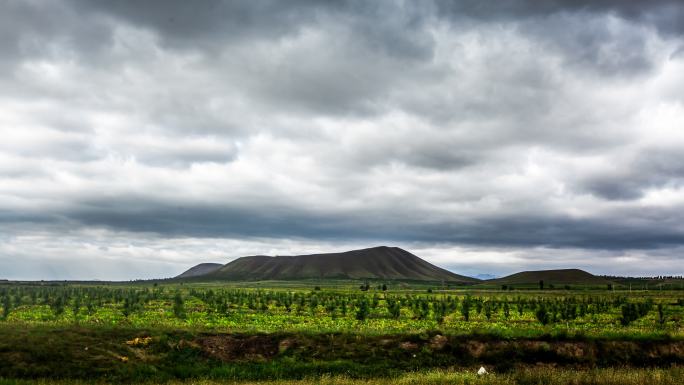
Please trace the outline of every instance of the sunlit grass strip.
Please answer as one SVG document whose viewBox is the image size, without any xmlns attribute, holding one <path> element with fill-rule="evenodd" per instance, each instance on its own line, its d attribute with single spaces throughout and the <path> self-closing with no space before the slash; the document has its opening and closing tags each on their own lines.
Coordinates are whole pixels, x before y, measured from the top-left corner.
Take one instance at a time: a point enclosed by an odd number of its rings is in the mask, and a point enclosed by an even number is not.
<svg viewBox="0 0 684 385">
<path fill-rule="evenodd" d="M 396 378 L 365 379 L 361 380 L 342 377 L 330 377 L 326 376 L 302 380 L 249 381 L 229 382 L 234 384 L 251 385 L 360 385 L 364 384 L 379 385 L 435 385 L 439 384 L 462 385 L 521 385 L 525 384 L 576 385 L 679 385 L 684 383 L 684 368 L 650 369 L 598 369 L 583 371 L 543 368 L 525 369 L 511 373 L 501 374 L 492 373 L 480 376 L 473 371 L 453 371 L 435 370 L 423 372 L 409 373 Z M 53 380 L 22 380 L 0 379 L 0 385 L 79 385 L 105 383 L 91 380 L 87 381 Z M 200 380 L 163 382 L 170 385 L 206 385 L 225 384 L 226 381 Z M 154 384 L 152 381 L 145 384 Z"/>
</svg>

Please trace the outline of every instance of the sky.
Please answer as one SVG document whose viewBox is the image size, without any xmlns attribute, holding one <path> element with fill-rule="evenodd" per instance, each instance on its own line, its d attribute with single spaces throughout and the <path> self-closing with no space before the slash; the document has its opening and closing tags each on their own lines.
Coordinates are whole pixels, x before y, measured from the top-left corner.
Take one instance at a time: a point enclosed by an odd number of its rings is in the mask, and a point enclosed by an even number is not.
<svg viewBox="0 0 684 385">
<path fill-rule="evenodd" d="M 386 245 L 398 246 L 456 273 L 505 275 L 522 270 L 581 268 L 596 274 L 635 275 L 684 275 L 684 4 L 680 1 L 559 0 L 465 1 L 277 1 L 0 0 L 0 278 L 126 280 L 175 276 L 198 262 L 226 262 L 244 255 L 306 254 Z"/>
</svg>

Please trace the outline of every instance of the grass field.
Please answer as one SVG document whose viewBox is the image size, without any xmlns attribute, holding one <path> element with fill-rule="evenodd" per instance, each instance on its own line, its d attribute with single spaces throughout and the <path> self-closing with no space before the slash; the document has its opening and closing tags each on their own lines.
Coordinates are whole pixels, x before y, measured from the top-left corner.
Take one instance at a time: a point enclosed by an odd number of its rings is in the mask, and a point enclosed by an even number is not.
<svg viewBox="0 0 684 385">
<path fill-rule="evenodd" d="M 544 369 L 525 369 L 513 373 L 478 375 L 471 371 L 446 371 L 442 370 L 410 373 L 392 378 L 356 379 L 325 376 L 301 380 L 249 381 L 239 382 L 244 385 L 359 385 L 363 384 L 378 385 L 435 385 L 439 384 L 460 385 L 534 385 L 540 384 L 555 385 L 677 385 L 684 383 L 684 372 L 681 368 L 667 369 L 598 369 L 583 371 L 542 368 Z M 98 382 L 73 380 L 0 380 L 0 385 L 88 385 Z M 200 379 L 181 381 L 173 380 L 164 383 L 170 385 L 208 385 L 225 384 L 225 381 Z"/>
<path fill-rule="evenodd" d="M 8 284 L 0 286 L 0 376 L 7 383 L 17 380 L 107 381 L 120 382 L 218 381 L 222 380 L 245 381 L 290 380 L 353 384 L 355 379 L 380 383 L 529 383 L 681 383 L 684 360 L 684 291 L 517 290 L 509 291 L 468 288 L 441 290 L 427 286 L 410 286 L 391 283 L 383 290 L 382 283 L 367 287 L 355 281 L 322 285 L 305 282 L 227 285 L 213 284 Z M 495 374 L 483 378 L 473 375 L 481 365 Z M 548 373 L 566 379 L 570 382 L 549 382 Z"/>
</svg>

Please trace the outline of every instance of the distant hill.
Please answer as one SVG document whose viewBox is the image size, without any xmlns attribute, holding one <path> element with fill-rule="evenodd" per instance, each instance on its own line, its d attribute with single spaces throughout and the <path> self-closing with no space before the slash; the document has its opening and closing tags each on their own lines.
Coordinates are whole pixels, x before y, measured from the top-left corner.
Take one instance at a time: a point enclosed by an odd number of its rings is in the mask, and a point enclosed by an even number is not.
<svg viewBox="0 0 684 385">
<path fill-rule="evenodd" d="M 381 246 L 372 248 L 335 253 L 288 256 L 268 256 L 262 255 L 242 257 L 205 274 L 191 276 L 198 279 L 202 278 L 222 280 L 282 280 L 305 279 L 377 279 L 400 280 L 441 281 L 464 283 L 476 283 L 480 280 L 455 274 L 431 264 L 412 254 L 400 248 Z M 188 278 L 182 275 L 177 278 Z"/>
<path fill-rule="evenodd" d="M 589 284 L 600 285 L 609 283 L 609 281 L 603 278 L 579 269 L 559 269 L 557 270 L 549 270 L 525 271 L 517 273 L 497 279 L 487 281 L 487 283 L 504 284 L 538 284 L 541 279 L 546 285 L 551 284 Z"/>
<path fill-rule="evenodd" d="M 471 276 L 480 280 L 490 280 L 499 278 L 498 276 L 490 274 L 484 273 L 480 273 L 482 274 L 477 274 L 473 276 Z"/>
<path fill-rule="evenodd" d="M 224 265 L 217 263 L 201 263 L 189 269 L 176 277 L 179 278 L 188 278 L 201 276 L 212 272 L 222 267 Z"/>
</svg>

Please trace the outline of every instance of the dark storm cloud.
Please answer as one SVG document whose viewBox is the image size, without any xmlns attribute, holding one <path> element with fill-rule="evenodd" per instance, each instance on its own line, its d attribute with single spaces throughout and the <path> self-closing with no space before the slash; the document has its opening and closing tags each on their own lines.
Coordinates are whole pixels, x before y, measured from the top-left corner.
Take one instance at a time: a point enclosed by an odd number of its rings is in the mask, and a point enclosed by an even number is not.
<svg viewBox="0 0 684 385">
<path fill-rule="evenodd" d="M 270 0 L 255 2 L 236 2 L 217 0 L 204 1 L 201 6 L 180 0 L 160 0 L 141 2 L 130 0 L 111 1 L 101 0 L 92 1 L 68 0 L 81 10 L 88 9 L 107 15 L 112 15 L 140 25 L 153 28 L 171 39 L 199 42 L 229 38 L 276 38 L 292 33 L 297 33 L 301 27 L 330 14 L 340 18 L 348 18 L 352 26 L 362 26 L 360 32 L 367 35 L 371 41 L 378 41 L 378 49 L 398 48 L 389 52 L 422 53 L 422 44 L 405 44 L 411 37 L 379 33 L 389 25 L 401 25 L 413 29 L 420 29 L 426 21 L 435 16 L 458 18 L 469 17 L 485 20 L 521 20 L 562 13 L 607 13 L 648 24 L 666 32 L 684 32 L 681 21 L 684 16 L 679 0 L 630 1 L 614 0 L 553 0 L 549 1 L 533 0 L 514 0 L 503 3 L 474 0 L 458 1 L 440 0 L 424 2 L 386 1 L 371 2 L 348 0 L 322 2 L 307 0 L 285 2 Z M 366 21 L 375 20 L 374 26 Z"/>
<path fill-rule="evenodd" d="M 111 16 L 144 28 L 149 28 L 159 33 L 165 42 L 174 46 L 191 49 L 203 48 L 218 49 L 223 45 L 238 41 L 250 40 L 273 39 L 277 40 L 301 33 L 303 29 L 328 23 L 333 24 L 342 23 L 363 38 L 360 42 L 368 44 L 374 49 L 394 56 L 405 57 L 428 57 L 431 53 L 429 40 L 423 33 L 426 14 L 425 7 L 410 3 L 349 1 L 325 1 L 299 0 L 288 2 L 270 0 L 255 2 L 238 2 L 215 0 L 203 2 L 201 6 L 180 0 L 165 1 L 161 0 L 141 2 L 132 0 L 116 1 L 93 1 L 71 0 L 80 10 L 88 10 L 100 15 Z"/>
<path fill-rule="evenodd" d="M 586 14 L 599 13 L 609 13 L 632 20 L 648 24 L 665 33 L 684 33 L 684 27 L 681 22 L 684 15 L 681 4 L 678 0 L 641 0 L 633 1 L 611 0 L 553 0 L 549 1 L 541 0 L 514 0 L 503 3 L 497 2 L 485 2 L 474 0 L 459 1 L 440 0 L 436 2 L 441 13 L 452 17 L 465 16 L 475 17 L 486 20 L 495 19 L 513 19 L 536 18 L 561 13 L 582 13 Z"/>
<path fill-rule="evenodd" d="M 664 147 L 644 149 L 630 159 L 624 159 L 622 164 L 618 164 L 615 168 L 606 172 L 598 173 L 583 181 L 580 185 L 588 191 L 605 199 L 614 200 L 631 200 L 641 198 L 648 189 L 667 188 L 678 188 L 684 185 L 684 154 L 680 148 Z"/>
<path fill-rule="evenodd" d="M 180 43 L 193 44 L 236 38 L 240 39 L 259 38 L 278 38 L 290 33 L 296 33 L 302 25 L 314 18 L 319 8 L 336 7 L 336 2 L 296 1 L 287 4 L 279 1 L 239 2 L 216 0 L 206 1 L 199 5 L 180 0 L 174 1 L 157 0 L 141 2 L 133 0 L 109 1 L 93 1 L 69 0 L 75 7 L 107 16 L 113 16 L 138 25 L 159 31 L 164 37 Z"/>
<path fill-rule="evenodd" d="M 559 23 L 559 19 L 568 18 L 561 14 L 559 17 L 551 17 L 529 27 L 531 32 L 540 37 L 540 41 L 547 47 L 562 52 L 568 65 L 579 66 L 595 70 L 599 75 L 615 77 L 644 74 L 657 66 L 660 58 L 654 57 L 650 50 L 649 42 L 650 36 L 643 30 L 627 28 L 621 25 L 612 25 L 601 18 L 596 18 L 589 14 L 582 20 L 574 19 Z"/>
<path fill-rule="evenodd" d="M 509 249 L 536 261 L 543 248 L 560 259 L 567 254 L 590 266 L 594 252 L 606 258 L 638 251 L 640 258 L 660 258 L 658 269 L 676 264 L 662 255 L 678 251 L 684 242 L 683 218 L 684 140 L 680 128 L 684 83 L 684 5 L 677 1 L 375 1 L 98 1 L 70 0 L 43 2 L 11 0 L 0 5 L 0 225 L 0 259 L 34 258 L 79 250 L 74 259 L 106 257 L 115 259 L 153 258 L 163 250 L 168 261 L 216 252 L 212 241 L 251 253 L 269 244 L 340 245 L 375 243 L 468 248 L 473 253 L 495 249 L 503 262 Z"/>
<path fill-rule="evenodd" d="M 576 219 L 567 217 L 545 215 L 541 214 L 527 217 L 522 216 L 491 218 L 476 221 L 463 227 L 451 226 L 451 242 L 480 245 L 519 246 L 525 247 L 538 246 L 557 248 L 578 248 L 592 250 L 654 249 L 671 246 L 681 245 L 684 241 L 684 232 L 679 228 L 659 226 L 653 218 L 636 218 L 609 217 L 596 220 Z M 441 230 L 441 238 L 450 237 Z M 675 222 L 682 218 L 678 217 L 667 222 Z M 667 216 L 664 212 L 659 216 Z"/>
<path fill-rule="evenodd" d="M 130 232 L 155 233 L 160 235 L 207 238 L 262 237 L 299 237 L 324 240 L 382 240 L 396 242 L 450 242 L 455 244 L 476 246 L 576 248 L 594 250 L 655 249 L 682 245 L 684 241 L 683 215 L 668 209 L 655 209 L 646 214 L 638 210 L 609 214 L 597 219 L 584 219 L 542 212 L 511 215 L 494 215 L 463 219 L 410 220 L 414 215 L 405 212 L 392 214 L 383 211 L 347 212 L 332 216 L 325 212 L 269 202 L 236 202 L 231 205 L 180 205 L 130 197 L 112 201 L 89 201 L 60 215 L 72 221 L 71 226 L 98 226 Z M 45 222 L 55 223 L 55 217 L 28 217 L 12 219 L 35 223 Z"/>
<path fill-rule="evenodd" d="M 252 99 L 252 103 L 311 114 L 372 114 L 383 108 L 382 101 L 388 89 L 401 82 L 401 75 L 406 68 L 430 62 L 435 43 L 426 26 L 433 17 L 430 7 L 392 2 L 372 3 L 358 1 L 324 2 L 302 1 L 285 3 L 277 1 L 245 2 L 209 1 L 199 6 L 183 1 L 153 1 L 149 2 L 123 1 L 83 1 L 75 0 L 57 3 L 49 24 L 35 31 L 22 31 L 21 36 L 11 36 L 10 41 L 35 41 L 44 56 L 46 46 L 53 45 L 56 52 L 66 52 L 77 56 L 80 62 L 115 71 L 118 67 L 141 59 L 133 56 L 123 57 L 109 55 L 106 51 L 114 46 L 118 27 L 124 25 L 153 33 L 163 49 L 198 54 L 208 65 L 203 69 L 212 72 L 218 85 L 238 88 Z M 24 18 L 23 13 L 30 13 L 29 19 L 41 25 L 39 7 L 23 6 L 14 12 L 15 20 Z M 308 45 L 298 44 L 297 39 L 307 39 L 307 34 L 322 35 Z M 162 99 L 158 102 L 186 109 L 183 102 Z M 54 30 L 51 26 L 60 21 L 71 27 Z M 192 125 L 183 124 L 182 130 L 191 129 Z M 280 46 L 294 45 L 288 51 Z"/>
<path fill-rule="evenodd" d="M 91 20 L 74 8 L 60 1 L 32 2 L 10 0 L 3 3 L 0 15 L 0 47 L 3 53 L 0 57 L 0 63 L 10 66 L 17 64 L 20 59 L 39 58 L 43 59 L 52 58 L 66 54 L 78 56 L 80 61 L 90 56 L 96 56 L 105 47 L 111 43 L 111 26 L 96 20 Z"/>
<path fill-rule="evenodd" d="M 595 1 L 553 1 L 517 0 L 503 3 L 497 2 L 465 1 L 436 1 L 439 15 L 456 26 L 465 23 L 472 19 L 488 23 L 504 23 L 512 24 L 533 36 L 547 49 L 559 52 L 564 58 L 568 65 L 580 65 L 594 70 L 601 76 L 631 75 L 640 74 L 652 70 L 658 63 L 658 59 L 649 50 L 647 29 L 653 29 L 667 38 L 680 38 L 684 31 L 684 9 L 681 3 L 675 0 L 649 1 L 621 1 L 617 0 Z M 639 27 L 633 29 L 618 25 L 612 20 L 605 17 L 613 17 Z"/>
</svg>

